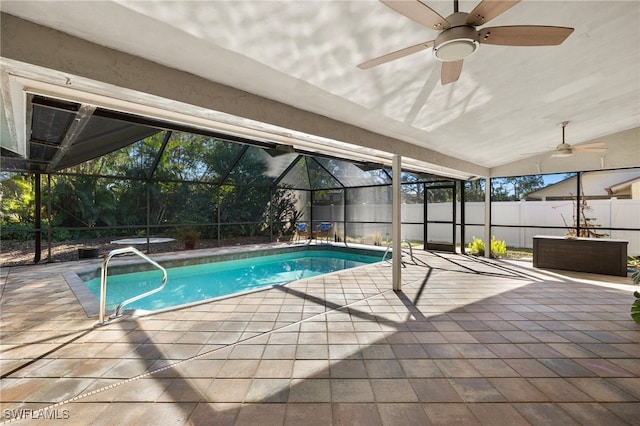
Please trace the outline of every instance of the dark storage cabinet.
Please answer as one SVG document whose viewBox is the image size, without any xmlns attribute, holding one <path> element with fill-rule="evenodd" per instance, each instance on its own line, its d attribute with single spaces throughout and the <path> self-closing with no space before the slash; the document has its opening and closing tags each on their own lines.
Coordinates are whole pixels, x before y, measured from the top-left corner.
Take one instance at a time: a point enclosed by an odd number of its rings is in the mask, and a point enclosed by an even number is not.
<svg viewBox="0 0 640 426">
<path fill-rule="evenodd" d="M 537 268 L 556 269 L 603 274 L 608 275 L 627 276 L 627 251 L 628 241 L 613 239 L 571 238 L 552 236 L 533 236 L 533 266 Z"/>
</svg>

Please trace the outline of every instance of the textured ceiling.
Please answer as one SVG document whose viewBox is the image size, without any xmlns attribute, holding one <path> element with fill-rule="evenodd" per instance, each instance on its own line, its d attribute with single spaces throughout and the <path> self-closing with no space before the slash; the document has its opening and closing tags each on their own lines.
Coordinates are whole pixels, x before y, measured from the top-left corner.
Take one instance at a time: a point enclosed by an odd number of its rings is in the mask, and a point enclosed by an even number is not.
<svg viewBox="0 0 640 426">
<path fill-rule="evenodd" d="M 156 1 L 76 2 L 2 1 L 2 11 L 93 42 L 281 102 L 489 168 L 500 167 L 530 157 L 540 159 L 539 153 L 553 149 L 561 140 L 560 122 L 568 120 L 567 143 L 576 144 L 596 140 L 610 142 L 610 152 L 617 148 L 606 136 L 640 126 L 640 1 L 523 1 L 491 22 L 489 26 L 530 24 L 574 27 L 574 31 L 562 45 L 550 47 L 509 47 L 484 45 L 466 61 L 459 81 L 442 87 L 439 81 L 440 63 L 435 60 L 430 49 L 369 70 L 359 70 L 356 65 L 375 56 L 435 38 L 436 32 L 425 28 L 376 1 Z M 453 12 L 453 1 L 424 1 L 444 17 Z M 460 1 L 460 10 L 469 12 L 478 2 Z"/>
</svg>

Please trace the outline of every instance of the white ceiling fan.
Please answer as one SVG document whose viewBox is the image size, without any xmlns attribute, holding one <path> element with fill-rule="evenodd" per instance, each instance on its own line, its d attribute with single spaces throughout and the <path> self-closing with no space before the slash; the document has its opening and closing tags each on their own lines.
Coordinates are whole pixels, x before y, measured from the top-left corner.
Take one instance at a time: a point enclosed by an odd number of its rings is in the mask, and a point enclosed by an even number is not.
<svg viewBox="0 0 640 426">
<path fill-rule="evenodd" d="M 560 124 L 562 128 L 562 143 L 556 146 L 555 150 L 551 154 L 552 157 L 569 157 L 574 155 L 574 153 L 584 152 L 585 153 L 597 153 L 606 152 L 606 143 L 602 142 L 596 142 L 573 146 L 565 142 L 565 129 L 569 122 L 570 121 L 565 121 Z"/>
<path fill-rule="evenodd" d="M 482 0 L 470 13 L 458 12 L 458 0 L 454 0 L 454 13 L 445 18 L 418 0 L 379 0 L 384 4 L 399 13 L 430 29 L 440 32 L 435 39 L 431 40 L 386 54 L 358 65 L 359 69 L 366 69 L 389 62 L 432 47 L 436 59 L 442 62 L 441 71 L 441 81 L 443 85 L 457 81 L 460 76 L 464 59 L 477 51 L 480 44 L 490 44 L 508 46 L 545 46 L 560 45 L 575 29 L 564 27 L 527 25 L 478 28 L 516 5 L 521 0 Z"/>
</svg>

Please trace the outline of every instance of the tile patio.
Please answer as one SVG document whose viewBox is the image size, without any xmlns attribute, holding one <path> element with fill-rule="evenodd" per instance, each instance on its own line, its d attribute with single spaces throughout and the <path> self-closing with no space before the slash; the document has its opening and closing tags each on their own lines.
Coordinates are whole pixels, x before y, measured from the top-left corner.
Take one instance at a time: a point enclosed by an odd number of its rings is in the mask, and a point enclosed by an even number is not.
<svg viewBox="0 0 640 426">
<path fill-rule="evenodd" d="M 391 264 L 376 264 L 291 283 L 285 286 L 141 317 L 126 316 L 104 327 L 95 328 L 96 317 L 88 318 L 62 274 L 101 265 L 99 260 L 3 268 L 0 308 L 1 352 L 0 408 L 5 422 L 52 424 L 100 424 L 333 425 L 348 424 L 377 425 L 483 424 L 492 425 L 604 424 L 627 425 L 640 423 L 640 327 L 628 316 L 634 288 L 629 278 L 535 270 L 526 262 L 495 261 L 419 251 L 416 264 L 408 263 L 402 271 L 402 292 L 391 291 Z"/>
</svg>

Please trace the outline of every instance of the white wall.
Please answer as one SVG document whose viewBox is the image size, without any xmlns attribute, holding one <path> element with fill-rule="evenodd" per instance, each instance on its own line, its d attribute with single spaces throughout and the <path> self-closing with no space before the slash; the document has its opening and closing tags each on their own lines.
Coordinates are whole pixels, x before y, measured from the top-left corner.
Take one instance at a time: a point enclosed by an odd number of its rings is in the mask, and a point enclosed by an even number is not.
<svg viewBox="0 0 640 426">
<path fill-rule="evenodd" d="M 510 225 L 515 227 L 492 226 L 492 234 L 501 240 L 505 240 L 508 246 L 532 248 L 534 235 L 555 235 L 562 236 L 567 234 L 566 229 L 520 228 L 520 226 L 556 226 L 563 227 L 573 225 L 574 204 L 570 201 L 521 201 L 519 202 L 493 202 L 492 207 L 492 223 L 499 225 Z M 603 228 L 631 228 L 640 229 L 640 200 L 628 200 L 608 199 L 606 200 L 589 200 L 588 205 L 592 210 L 586 213 L 587 217 L 594 218 L 593 222 Z M 423 241 L 423 204 L 403 204 L 402 209 L 402 227 L 403 239 Z M 367 222 L 391 222 L 391 206 L 386 204 L 347 205 L 348 217 Z M 600 231 L 600 233 L 610 233 L 609 238 L 629 240 L 628 255 L 640 255 L 640 231 Z M 332 216 L 331 206 L 315 206 L 313 213 L 314 221 L 336 221 L 336 229 L 342 230 L 342 210 L 342 206 L 335 208 Z M 362 224 L 349 224 L 347 230 L 348 237 L 365 237 L 378 231 L 384 236 L 390 225 Z M 466 207 L 466 222 L 472 224 L 484 224 L 484 202 L 467 202 Z M 434 203 L 429 205 L 429 220 L 447 220 L 451 214 L 451 203 Z M 430 241 L 447 241 L 450 232 L 448 226 L 429 226 L 429 237 Z M 483 238 L 483 226 L 466 225 L 466 244 L 474 237 Z M 458 222 L 460 217 L 460 205 L 457 209 Z M 414 222 L 421 225 L 413 225 L 406 222 Z M 460 231 L 458 226 L 457 236 L 459 240 Z"/>
</svg>

